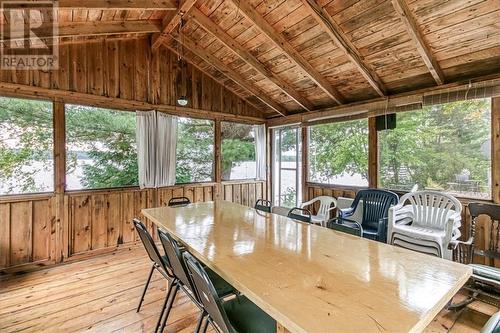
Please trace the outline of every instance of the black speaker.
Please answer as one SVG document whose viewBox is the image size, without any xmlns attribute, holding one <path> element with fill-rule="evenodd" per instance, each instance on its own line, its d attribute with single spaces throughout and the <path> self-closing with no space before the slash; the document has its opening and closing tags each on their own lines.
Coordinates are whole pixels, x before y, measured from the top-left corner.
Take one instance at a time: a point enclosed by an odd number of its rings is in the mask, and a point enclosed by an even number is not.
<svg viewBox="0 0 500 333">
<path fill-rule="evenodd" d="M 382 115 L 376 117 L 376 130 L 379 131 L 396 128 L 396 114 L 394 113 L 392 114 Z"/>
</svg>

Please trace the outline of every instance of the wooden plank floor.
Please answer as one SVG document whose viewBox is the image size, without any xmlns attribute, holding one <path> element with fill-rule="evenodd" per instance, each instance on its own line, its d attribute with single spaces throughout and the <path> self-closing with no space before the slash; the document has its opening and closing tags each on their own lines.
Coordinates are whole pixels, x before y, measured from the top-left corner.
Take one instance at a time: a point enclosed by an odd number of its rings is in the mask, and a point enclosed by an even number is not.
<svg viewBox="0 0 500 333">
<path fill-rule="evenodd" d="M 82 261 L 20 275 L 6 276 L 0 278 L 0 332 L 152 332 L 166 293 L 166 282 L 159 274 L 155 274 L 140 314 L 135 310 L 151 264 L 142 248 L 131 249 Z M 478 301 L 460 313 L 442 311 L 425 332 L 445 333 L 477 332 L 495 309 Z M 165 332 L 193 332 L 198 315 L 197 309 L 186 296 L 180 293 L 176 300 Z"/>
</svg>

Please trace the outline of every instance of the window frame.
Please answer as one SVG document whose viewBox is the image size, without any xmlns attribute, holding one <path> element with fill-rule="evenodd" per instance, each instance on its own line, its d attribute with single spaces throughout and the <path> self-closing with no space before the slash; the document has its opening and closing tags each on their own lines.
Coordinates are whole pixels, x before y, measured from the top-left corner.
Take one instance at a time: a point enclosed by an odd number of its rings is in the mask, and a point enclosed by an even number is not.
<svg viewBox="0 0 500 333">
<path fill-rule="evenodd" d="M 227 179 L 223 179 L 222 174 L 222 163 L 223 157 L 222 144 L 223 140 L 222 135 L 222 127 L 223 123 L 232 123 L 242 125 L 250 126 L 254 127 L 254 124 L 237 122 L 235 121 L 230 121 L 222 120 L 224 121 L 220 121 L 221 130 L 220 141 L 220 160 L 221 170 L 220 181 L 223 182 L 236 182 L 253 181 L 257 181 L 257 164 L 256 162 L 255 170 L 255 174 L 256 176 L 252 178 L 247 178 Z M 256 148 L 256 144 L 257 144 L 255 136 L 255 128 L 253 128 L 254 134 L 254 149 Z"/>
<path fill-rule="evenodd" d="M 216 176 L 216 162 L 217 158 L 216 153 L 216 145 L 217 141 L 216 134 L 217 133 L 216 129 L 217 125 L 216 124 L 217 120 L 205 118 L 201 118 L 189 116 L 177 116 L 178 118 L 182 118 L 208 121 L 212 122 L 213 134 L 214 132 L 213 139 L 213 148 L 212 153 L 213 151 L 212 170 L 212 175 L 210 180 L 201 181 L 181 182 L 177 182 L 177 145 L 178 141 L 176 141 L 176 183 L 172 186 L 184 186 L 194 184 L 208 184 L 217 183 Z M 177 127 L 177 139 L 179 134 Z"/>
<path fill-rule="evenodd" d="M 370 135 L 371 127 L 369 121 L 370 117 L 366 116 L 367 117 L 356 117 L 348 119 L 343 118 L 332 119 L 329 121 L 323 121 L 319 123 L 315 124 L 309 124 L 306 128 L 307 134 L 307 147 L 305 173 L 306 184 L 312 186 L 316 186 L 320 187 L 341 189 L 352 190 L 359 190 L 366 189 L 370 188 L 370 179 L 372 175 L 370 173 L 370 150 L 371 148 L 369 139 Z M 314 126 L 318 126 L 337 123 L 346 123 L 352 121 L 358 121 L 360 120 L 366 120 L 367 136 L 368 145 L 367 156 L 367 174 L 368 176 L 366 180 L 367 185 L 358 185 L 331 183 L 327 183 L 319 182 L 311 180 L 311 151 L 310 147 L 311 137 L 311 131 Z"/>
<path fill-rule="evenodd" d="M 494 123 L 495 117 L 493 107 L 493 101 L 494 97 L 489 97 L 490 103 L 490 129 L 491 151 L 489 177 L 491 178 L 492 182 L 491 186 L 488 193 L 490 198 L 481 198 L 466 196 L 459 194 L 451 194 L 455 197 L 461 201 L 467 201 L 490 202 L 494 202 L 494 191 L 495 187 L 493 183 L 494 170 L 494 156 L 493 151 L 494 147 L 493 140 L 494 130 L 495 132 Z M 377 130 L 377 136 L 376 145 L 373 147 L 369 146 L 370 149 L 376 149 L 377 162 L 376 173 L 375 177 L 377 181 L 376 188 L 379 189 L 389 190 L 398 194 L 404 194 L 410 192 L 404 190 L 396 189 L 392 189 L 389 187 L 385 187 L 381 186 L 380 171 L 380 137 Z M 401 113 L 406 112 L 414 112 L 423 111 L 423 109 L 414 109 L 412 110 L 408 110 L 396 112 L 396 116 Z M 437 192 L 448 193 L 447 191 L 439 191 Z M 374 127 L 374 129 L 370 128 L 370 130 L 376 130 Z"/>
</svg>

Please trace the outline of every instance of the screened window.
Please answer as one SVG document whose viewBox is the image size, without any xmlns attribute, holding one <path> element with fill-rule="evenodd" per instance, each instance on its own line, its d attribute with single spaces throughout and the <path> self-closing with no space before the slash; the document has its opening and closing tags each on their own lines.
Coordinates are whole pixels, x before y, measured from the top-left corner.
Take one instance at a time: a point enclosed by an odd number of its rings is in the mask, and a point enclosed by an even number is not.
<svg viewBox="0 0 500 333">
<path fill-rule="evenodd" d="M 213 181 L 214 157 L 214 125 L 213 121 L 187 118 L 179 118 L 178 123 L 177 144 L 176 183 L 185 183 L 209 181 Z"/>
<path fill-rule="evenodd" d="M 0 97 L 0 194 L 20 194 L 53 191 L 54 186 L 53 181 L 54 176 L 53 161 L 53 146 L 52 103 L 40 101 Z"/>
<path fill-rule="evenodd" d="M 136 142 L 136 118 L 134 112 L 119 111 L 107 109 L 76 105 L 66 105 L 67 166 L 67 190 L 108 188 L 130 186 L 136 186 L 138 182 L 138 172 Z"/>
<path fill-rule="evenodd" d="M 368 186 L 368 123 L 366 119 L 316 125 L 310 127 L 309 136 L 309 153 L 308 157 L 309 163 L 309 181 L 320 183 L 353 186 Z"/>
<path fill-rule="evenodd" d="M 256 178 L 256 163 L 255 140 L 255 133 L 253 125 L 242 124 L 230 122 L 221 122 L 221 152 L 222 164 L 221 166 L 222 180 L 229 180 L 252 179 Z"/>
<path fill-rule="evenodd" d="M 397 115 L 397 129 L 379 132 L 379 150 L 380 160 L 379 181 L 381 187 L 398 190 L 409 190 L 414 184 L 418 184 L 420 189 L 445 191 L 453 195 L 487 199 L 491 197 L 491 99 L 479 99 L 426 107 L 422 110 L 401 113 Z"/>
</svg>

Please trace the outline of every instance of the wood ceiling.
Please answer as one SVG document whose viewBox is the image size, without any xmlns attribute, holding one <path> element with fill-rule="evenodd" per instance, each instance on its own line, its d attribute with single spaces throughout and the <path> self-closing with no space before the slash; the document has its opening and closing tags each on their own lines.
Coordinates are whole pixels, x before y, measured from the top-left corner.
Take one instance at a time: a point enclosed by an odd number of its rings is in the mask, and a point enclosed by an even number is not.
<svg viewBox="0 0 500 333">
<path fill-rule="evenodd" d="M 244 98 L 256 98 L 262 111 L 269 117 L 323 109 L 328 107 L 411 91 L 489 74 L 500 73 L 500 0 L 246 0 L 182 0 L 179 4 L 172 0 L 110 0 L 106 1 L 60 0 L 58 15 L 60 27 L 58 37 L 62 43 L 86 42 L 103 38 L 131 38 L 151 34 L 151 48 L 168 47 L 213 77 L 218 77 L 229 86 L 238 85 L 237 91 Z M 23 24 L 24 17 L 13 18 L 3 15 L 2 25 L 13 19 Z M 51 21 L 52 17 L 47 9 L 40 21 Z M 7 36 L 2 36 L 1 42 L 9 41 Z M 53 39 L 48 31 L 43 37 Z"/>
</svg>

